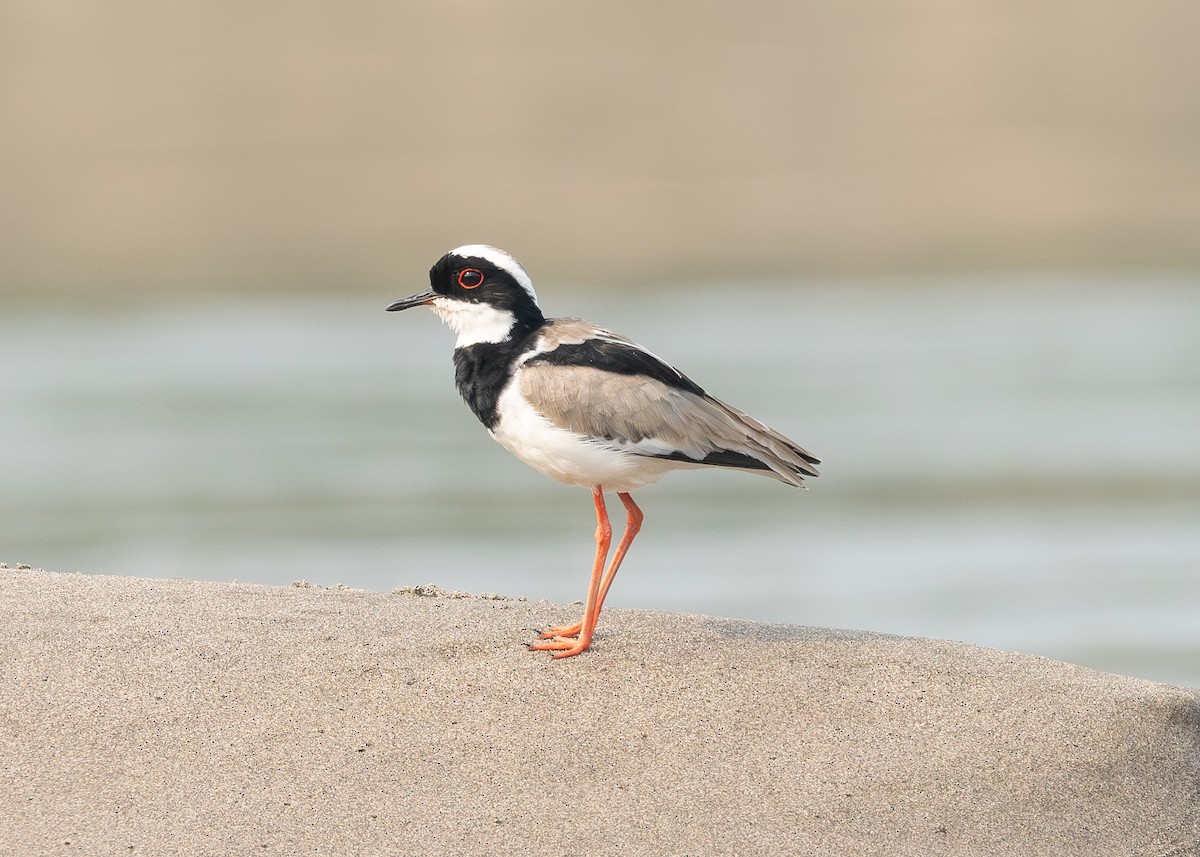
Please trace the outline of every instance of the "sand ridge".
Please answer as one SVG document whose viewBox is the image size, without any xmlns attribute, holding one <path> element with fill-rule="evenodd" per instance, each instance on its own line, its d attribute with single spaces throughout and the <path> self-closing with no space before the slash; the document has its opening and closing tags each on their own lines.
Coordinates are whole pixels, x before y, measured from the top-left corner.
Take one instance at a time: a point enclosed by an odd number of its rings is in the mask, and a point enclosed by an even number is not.
<svg viewBox="0 0 1200 857">
<path fill-rule="evenodd" d="M 608 610 L 592 651 L 562 662 L 524 650 L 534 628 L 574 619 L 580 607 L 450 593 L 424 586 L 389 594 L 307 585 L 283 587 L 129 578 L 0 568 L 0 623 L 7 641 L 0 701 L 4 789 L 0 789 L 0 853 L 360 854 L 568 852 L 595 854 L 1194 854 L 1200 842 L 1200 692 L 952 642 L 639 611 Z"/>
</svg>

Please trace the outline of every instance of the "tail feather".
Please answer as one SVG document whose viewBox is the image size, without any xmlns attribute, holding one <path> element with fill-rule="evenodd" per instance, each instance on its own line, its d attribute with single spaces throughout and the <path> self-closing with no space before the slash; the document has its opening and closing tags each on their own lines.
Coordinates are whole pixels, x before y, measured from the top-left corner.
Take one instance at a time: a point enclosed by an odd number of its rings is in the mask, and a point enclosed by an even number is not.
<svg viewBox="0 0 1200 857">
<path fill-rule="evenodd" d="M 699 464 L 758 472 L 797 487 L 803 487 L 804 477 L 818 477 L 819 473 L 814 466 L 821 461 L 798 444 L 745 413 L 707 394 L 704 399 L 721 416 L 725 431 L 721 432 L 722 445 L 698 458 L 679 453 L 663 456 L 680 460 L 694 461 Z"/>
</svg>

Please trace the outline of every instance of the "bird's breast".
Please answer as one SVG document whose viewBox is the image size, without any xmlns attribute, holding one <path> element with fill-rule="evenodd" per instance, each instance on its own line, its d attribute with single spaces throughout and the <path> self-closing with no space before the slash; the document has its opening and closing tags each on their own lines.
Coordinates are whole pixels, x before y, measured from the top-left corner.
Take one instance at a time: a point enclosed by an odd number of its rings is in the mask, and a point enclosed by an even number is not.
<svg viewBox="0 0 1200 857">
<path fill-rule="evenodd" d="M 464 401 L 481 422 L 490 430 L 494 429 L 499 419 L 499 399 L 504 389 L 512 381 L 514 370 L 514 359 L 501 344 L 485 343 L 458 348 L 454 351 L 455 379 L 457 388 Z"/>
</svg>

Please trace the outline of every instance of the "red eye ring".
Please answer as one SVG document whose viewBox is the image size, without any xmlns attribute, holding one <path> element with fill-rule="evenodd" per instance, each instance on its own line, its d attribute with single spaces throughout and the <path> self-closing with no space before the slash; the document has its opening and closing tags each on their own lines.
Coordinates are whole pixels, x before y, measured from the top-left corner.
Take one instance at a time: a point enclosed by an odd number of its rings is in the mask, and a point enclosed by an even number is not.
<svg viewBox="0 0 1200 857">
<path fill-rule="evenodd" d="M 458 273 L 457 278 L 458 285 L 465 289 L 474 289 L 483 284 L 485 278 L 481 270 L 473 268 L 465 268 Z"/>
</svg>

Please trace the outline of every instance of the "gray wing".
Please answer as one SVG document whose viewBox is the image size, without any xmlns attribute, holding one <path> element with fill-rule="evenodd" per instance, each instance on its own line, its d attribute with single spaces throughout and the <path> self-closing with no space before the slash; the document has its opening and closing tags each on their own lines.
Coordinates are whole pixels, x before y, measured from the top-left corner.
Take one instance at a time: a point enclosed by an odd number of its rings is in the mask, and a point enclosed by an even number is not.
<svg viewBox="0 0 1200 857">
<path fill-rule="evenodd" d="M 580 365 L 549 359 L 555 352 L 544 352 L 521 368 L 518 376 L 522 393 L 537 411 L 555 424 L 578 433 L 603 439 L 634 454 L 701 464 L 758 471 L 798 487 L 805 476 L 819 475 L 812 465 L 820 462 L 797 444 L 744 413 L 712 397 L 672 367 L 627 340 L 605 332 L 608 343 L 634 349 L 638 354 L 629 356 L 643 363 L 647 355 L 663 367 L 654 377 L 641 373 L 610 371 L 591 365 Z"/>
</svg>

